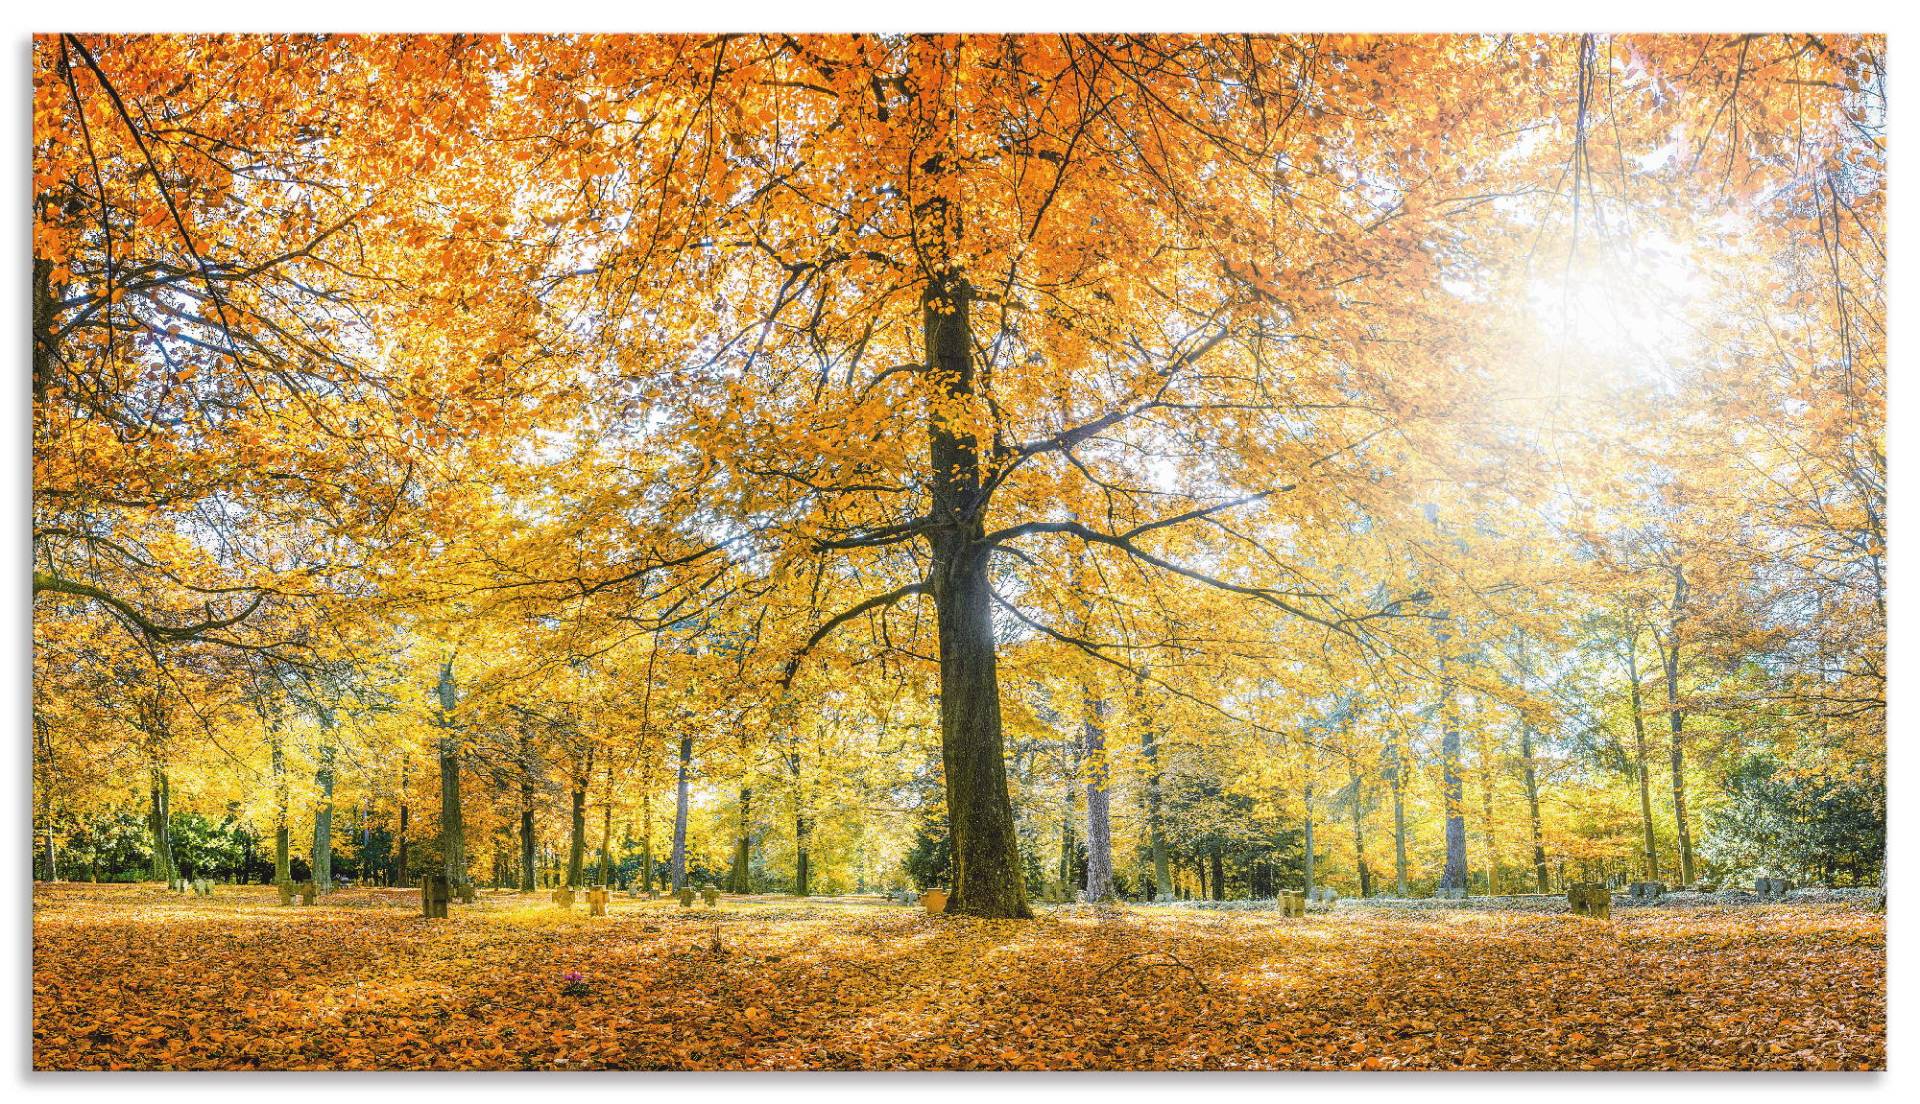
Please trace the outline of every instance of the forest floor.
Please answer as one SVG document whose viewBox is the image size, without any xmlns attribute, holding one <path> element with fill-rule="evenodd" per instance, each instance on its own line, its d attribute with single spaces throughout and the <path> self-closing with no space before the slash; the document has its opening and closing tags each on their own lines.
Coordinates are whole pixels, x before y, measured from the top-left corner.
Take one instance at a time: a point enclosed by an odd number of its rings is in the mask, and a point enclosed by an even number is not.
<svg viewBox="0 0 1920 1104">
<path fill-rule="evenodd" d="M 1155 907 L 1046 909 L 1032 922 L 932 917 L 915 908 L 839 899 L 733 898 L 712 909 L 618 896 L 607 918 L 560 910 L 539 896 L 488 892 L 444 922 L 421 919 L 414 890 L 344 890 L 309 908 L 279 906 L 273 888 L 220 886 L 206 899 L 145 886 L 58 885 L 34 888 L 34 1067 L 46 1069 L 1880 1069 L 1886 1067 L 1885 916 L 1859 904 L 1826 902 L 1619 912 L 1610 922 L 1531 912 L 1336 909 L 1302 917 Z"/>
</svg>

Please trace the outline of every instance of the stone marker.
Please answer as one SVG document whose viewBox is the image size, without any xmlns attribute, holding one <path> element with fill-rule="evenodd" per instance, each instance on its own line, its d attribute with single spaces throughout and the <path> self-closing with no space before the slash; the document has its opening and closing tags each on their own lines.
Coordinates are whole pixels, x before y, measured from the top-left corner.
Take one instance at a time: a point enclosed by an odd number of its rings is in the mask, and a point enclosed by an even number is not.
<svg viewBox="0 0 1920 1104">
<path fill-rule="evenodd" d="M 212 896 L 212 890 L 210 881 L 204 878 L 197 878 L 192 883 L 192 887 L 193 893 L 197 896 Z"/>
<path fill-rule="evenodd" d="M 948 891 L 941 889 L 929 889 L 921 897 L 921 902 L 929 914 L 939 914 L 944 912 L 949 896 Z"/>
<path fill-rule="evenodd" d="M 1610 918 L 1611 894 L 1605 885 L 1593 883 L 1579 883 L 1570 887 L 1567 892 L 1570 908 L 1574 914 L 1603 919 Z"/>
<path fill-rule="evenodd" d="M 702 890 L 702 897 L 705 903 L 709 908 L 716 907 L 720 896 L 719 892 L 716 887 L 708 886 Z"/>
<path fill-rule="evenodd" d="M 610 895 L 609 890 L 604 886 L 594 886 L 589 889 L 587 895 L 590 916 L 606 916 Z"/>
<path fill-rule="evenodd" d="M 1286 890 L 1280 890 L 1278 894 L 1278 903 L 1283 915 L 1289 917 L 1301 917 L 1305 916 L 1306 896 L 1304 891 Z"/>
<path fill-rule="evenodd" d="M 279 901 L 282 906 L 292 906 L 294 890 L 292 882 L 280 882 L 275 884 L 279 895 Z"/>
<path fill-rule="evenodd" d="M 423 917 L 430 918 L 446 919 L 449 913 L 449 889 L 448 882 L 444 874 L 427 874 L 422 877 L 421 889 Z"/>
<path fill-rule="evenodd" d="M 315 883 L 310 880 L 296 884 L 295 890 L 300 895 L 302 904 L 306 906 L 312 906 L 319 892 Z"/>
<path fill-rule="evenodd" d="M 458 899 L 464 904 L 473 904 L 476 899 L 476 892 L 471 882 L 462 882 L 453 890 Z"/>
<path fill-rule="evenodd" d="M 552 892 L 552 902 L 556 907 L 571 909 L 574 903 L 574 891 L 568 887 L 557 887 Z"/>
<path fill-rule="evenodd" d="M 686 887 L 679 891 L 678 898 L 682 907 L 691 907 L 695 898 L 695 891 L 690 887 Z"/>
</svg>

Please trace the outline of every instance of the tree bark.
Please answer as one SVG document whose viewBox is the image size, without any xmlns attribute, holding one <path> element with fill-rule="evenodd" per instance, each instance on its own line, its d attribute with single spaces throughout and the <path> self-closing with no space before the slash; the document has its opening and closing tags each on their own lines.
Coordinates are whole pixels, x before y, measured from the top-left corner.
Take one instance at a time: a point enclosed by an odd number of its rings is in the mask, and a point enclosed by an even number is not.
<svg viewBox="0 0 1920 1104">
<path fill-rule="evenodd" d="M 59 881 L 57 858 L 54 799 L 55 782 L 53 753 L 49 723 L 36 712 L 33 716 L 35 740 L 35 768 L 39 802 L 37 811 L 43 848 L 40 853 L 41 875 L 47 882 Z"/>
<path fill-rule="evenodd" d="M 1466 835 L 1464 815 L 1464 785 L 1461 770 L 1461 734 L 1453 709 L 1453 688 L 1447 683 L 1442 704 L 1442 769 L 1445 812 L 1445 861 L 1439 885 L 1444 890 L 1464 896 L 1467 885 Z"/>
<path fill-rule="evenodd" d="M 1109 710 L 1105 701 L 1091 698 L 1086 703 L 1087 715 L 1083 725 L 1083 767 L 1086 772 L 1087 872 L 1085 899 L 1091 902 L 1110 900 L 1114 896 L 1111 842 L 1110 807 L 1110 766 L 1106 752 L 1104 720 Z"/>
<path fill-rule="evenodd" d="M 1352 790 L 1352 824 L 1357 873 L 1362 900 L 1372 895 L 1372 879 L 1365 852 L 1364 823 L 1363 779 L 1356 766 L 1350 765 L 1350 783 Z"/>
<path fill-rule="evenodd" d="M 1528 804 L 1534 870 L 1539 893 L 1550 893 L 1550 879 L 1544 847 L 1536 768 L 1533 757 L 1531 726 L 1523 721 L 1521 727 L 1521 753 L 1524 788 Z"/>
<path fill-rule="evenodd" d="M 1030 917 L 1007 783 L 989 572 L 990 546 L 984 543 L 984 498 L 977 442 L 965 424 L 936 409 L 928 424 L 932 529 L 929 585 L 934 600 L 939 644 L 941 735 L 952 854 L 953 887 L 946 912 L 983 917 Z M 948 408 L 962 414 L 969 411 L 974 389 L 969 312 L 970 288 L 950 267 L 936 276 L 924 294 L 922 312 L 927 367 Z M 935 199 L 926 213 L 930 222 L 946 231 L 948 213 L 943 199 Z"/>
<path fill-rule="evenodd" d="M 1655 831 L 1650 795 L 1650 766 L 1647 753 L 1647 741 L 1640 678 L 1637 662 L 1638 632 L 1630 634 L 1627 656 L 1630 690 L 1630 700 L 1635 740 L 1635 771 L 1637 778 L 1642 825 L 1643 845 L 1642 865 L 1645 879 L 1657 881 L 1660 874 Z"/>
<path fill-rule="evenodd" d="M 611 792 L 603 806 L 602 831 L 598 870 L 595 884 L 604 886 L 611 885 L 612 871 L 611 848 L 611 815 L 612 811 Z"/>
<path fill-rule="evenodd" d="M 1157 738 L 1152 723 L 1142 726 L 1142 750 L 1148 773 L 1146 789 L 1146 806 L 1150 852 L 1152 861 L 1156 900 L 1171 900 L 1173 896 L 1173 885 L 1162 821 L 1162 787 Z"/>
<path fill-rule="evenodd" d="M 677 892 L 686 886 L 687 857 L 686 853 L 690 788 L 690 766 L 694 739 L 689 733 L 680 739 L 677 770 L 676 807 L 670 869 L 673 890 Z"/>
<path fill-rule="evenodd" d="M 796 863 L 795 872 L 795 894 L 802 897 L 810 895 L 811 864 L 810 843 L 812 821 L 805 811 L 804 804 L 796 802 L 795 818 Z"/>
<path fill-rule="evenodd" d="M 316 769 L 316 782 L 320 791 L 319 801 L 315 814 L 312 870 L 314 883 L 322 894 L 329 892 L 332 886 L 331 866 L 334 769 L 335 748 L 329 743 L 324 743 L 319 750 L 319 762 Z M 323 739 L 330 739 L 331 713 L 323 710 L 321 723 Z"/>
<path fill-rule="evenodd" d="M 519 883 L 522 892 L 533 892 L 536 888 L 536 854 L 534 796 L 534 788 L 532 778 L 523 776 L 520 787 L 520 862 Z"/>
<path fill-rule="evenodd" d="M 1694 860 L 1687 811 L 1684 771 L 1685 764 L 1684 731 L 1685 712 L 1680 702 L 1679 689 L 1679 667 L 1681 644 L 1681 620 L 1687 594 L 1684 570 L 1678 564 L 1673 568 L 1674 590 L 1668 641 L 1664 656 L 1666 701 L 1671 731 L 1670 754 L 1675 815 L 1682 884 L 1691 886 L 1695 881 Z"/>
<path fill-rule="evenodd" d="M 461 801 L 458 733 L 453 713 L 458 700 L 453 675 L 453 660 L 450 656 L 443 664 L 437 686 L 441 726 L 444 732 L 438 746 L 441 789 L 439 832 L 444 874 L 450 886 L 464 885 L 467 881 L 464 829 Z"/>
<path fill-rule="evenodd" d="M 1221 845 L 1216 842 L 1211 845 L 1209 856 L 1211 898 L 1216 901 L 1225 901 L 1225 880 Z"/>
<path fill-rule="evenodd" d="M 177 870 L 172 851 L 170 831 L 170 785 L 164 765 L 156 761 L 150 768 L 150 807 L 149 824 L 153 853 L 151 868 L 154 880 L 169 884 L 177 877 Z"/>
<path fill-rule="evenodd" d="M 738 811 L 738 824 L 732 868 L 728 881 L 728 892 L 739 894 L 750 893 L 751 823 L 751 787 L 743 785 L 740 789 Z"/>
<path fill-rule="evenodd" d="M 1408 894 L 1408 868 L 1406 822 L 1404 800 L 1404 755 L 1396 743 L 1390 747 L 1393 758 L 1390 780 L 1394 814 L 1396 895 L 1404 899 Z"/>
<path fill-rule="evenodd" d="M 1304 834 L 1303 845 L 1303 885 L 1306 896 L 1311 900 L 1315 884 L 1315 851 L 1313 805 L 1313 784 L 1309 782 L 1304 786 L 1303 803 L 1304 816 L 1303 821 Z"/>
<path fill-rule="evenodd" d="M 409 758 L 403 753 L 401 757 L 401 770 L 398 803 L 398 821 L 394 860 L 394 884 L 403 887 L 409 884 L 410 878 L 407 849 L 410 824 L 410 806 L 408 798 L 409 772 Z"/>
<path fill-rule="evenodd" d="M 586 774 L 575 777 L 571 793 L 571 809 L 567 878 L 566 885 L 577 890 L 583 885 L 583 873 L 586 844 Z M 591 772 L 591 756 L 589 754 L 587 772 Z"/>
<path fill-rule="evenodd" d="M 274 781 L 275 801 L 274 880 L 277 885 L 290 882 L 289 788 L 287 783 L 283 743 L 277 720 L 271 723 L 270 745 L 271 769 Z"/>
</svg>

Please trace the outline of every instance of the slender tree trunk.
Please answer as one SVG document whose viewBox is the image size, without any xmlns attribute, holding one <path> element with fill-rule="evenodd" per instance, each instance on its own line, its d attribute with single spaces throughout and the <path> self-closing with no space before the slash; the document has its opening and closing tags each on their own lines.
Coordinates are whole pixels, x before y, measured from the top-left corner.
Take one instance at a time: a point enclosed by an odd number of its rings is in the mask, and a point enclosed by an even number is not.
<svg viewBox="0 0 1920 1104">
<path fill-rule="evenodd" d="M 1064 768 L 1062 772 L 1061 809 L 1061 844 L 1057 867 L 1057 878 L 1070 897 L 1077 888 L 1077 874 L 1079 843 L 1076 826 L 1076 811 L 1079 767 L 1072 748 L 1063 747 Z"/>
<path fill-rule="evenodd" d="M 322 894 L 330 892 L 332 885 L 332 835 L 334 768 L 335 750 L 329 741 L 319 748 L 319 761 L 316 771 L 316 780 L 320 793 L 315 815 L 312 870 L 314 883 Z M 330 739 L 331 719 L 330 711 L 323 711 L 321 724 L 323 739 Z"/>
<path fill-rule="evenodd" d="M 1211 895 L 1214 901 L 1223 901 L 1227 898 L 1221 845 L 1216 841 L 1211 847 L 1209 856 Z"/>
<path fill-rule="evenodd" d="M 1647 740 L 1640 679 L 1637 662 L 1637 647 L 1638 635 L 1635 631 L 1630 637 L 1627 656 L 1630 687 L 1630 700 L 1635 740 L 1635 773 L 1637 777 L 1641 814 L 1643 845 L 1642 864 L 1645 877 L 1650 880 L 1659 880 L 1659 863 L 1650 793 L 1650 766 L 1647 753 Z"/>
<path fill-rule="evenodd" d="M 1528 804 L 1534 870 L 1539 893 L 1550 892 L 1549 872 L 1543 844 L 1543 836 L 1536 768 L 1533 756 L 1531 726 L 1523 721 L 1521 727 L 1521 753 L 1524 788 Z"/>
<path fill-rule="evenodd" d="M 409 855 L 410 803 L 408 797 L 409 772 L 407 758 L 402 755 L 401 780 L 398 807 L 398 821 L 394 860 L 394 885 L 404 887 L 410 883 Z"/>
<path fill-rule="evenodd" d="M 1352 790 L 1352 824 L 1356 861 L 1356 867 L 1362 900 L 1372 895 L 1372 877 L 1366 857 L 1364 830 L 1364 808 L 1363 779 L 1356 767 L 1350 767 L 1350 783 Z"/>
<path fill-rule="evenodd" d="M 1482 844 L 1485 857 L 1485 883 L 1488 895 L 1498 895 L 1498 855 L 1497 825 L 1494 813 L 1494 758 L 1489 749 L 1489 739 L 1483 722 L 1478 724 L 1477 744 L 1482 795 Z M 1480 710 L 1476 707 L 1476 720 L 1480 721 Z"/>
<path fill-rule="evenodd" d="M 612 810 L 611 793 L 608 793 L 609 800 L 603 804 L 601 844 L 596 884 L 604 886 L 611 884 L 612 872 L 611 847 L 611 816 Z"/>
<path fill-rule="evenodd" d="M 796 801 L 795 817 L 796 864 L 795 871 L 795 894 L 802 897 L 810 895 L 811 864 L 810 859 L 810 842 L 812 822 L 805 809 L 804 803 Z"/>
<path fill-rule="evenodd" d="M 1390 785 L 1393 803 L 1395 844 L 1396 895 L 1402 899 L 1408 896 L 1408 867 L 1406 821 L 1404 799 L 1404 758 L 1397 745 L 1393 749 L 1394 763 L 1390 777 Z"/>
<path fill-rule="evenodd" d="M 291 882 L 290 867 L 289 788 L 287 784 L 283 742 L 277 721 L 272 724 L 271 741 L 271 769 L 274 780 L 275 802 L 275 841 L 274 846 L 275 884 L 283 884 Z"/>
<path fill-rule="evenodd" d="M 1681 884 L 1691 886 L 1695 881 L 1694 859 L 1687 810 L 1684 773 L 1685 765 L 1684 725 L 1685 713 L 1679 695 L 1679 673 L 1682 621 L 1687 599 L 1687 585 L 1683 566 L 1675 564 L 1672 569 L 1674 586 L 1668 629 L 1668 638 L 1663 649 L 1665 692 L 1671 735 L 1670 754 Z"/>
<path fill-rule="evenodd" d="M 520 888 L 522 892 L 533 892 L 536 888 L 536 852 L 534 798 L 534 786 L 531 777 L 523 776 L 520 787 Z"/>
<path fill-rule="evenodd" d="M 937 409 L 929 422 L 931 514 L 937 524 L 930 537 L 931 557 L 928 582 L 934 601 L 939 645 L 941 733 L 952 855 L 953 888 L 946 912 L 983 917 L 1030 917 L 1007 783 L 988 567 L 992 549 L 983 542 L 985 498 L 977 442 L 964 423 Z M 951 267 L 939 273 L 925 292 L 922 310 L 927 369 L 948 402 L 940 403 L 963 418 L 969 416 L 974 387 L 969 311 L 970 289 Z M 937 234 L 949 234 L 947 201 L 936 191 L 921 215 Z"/>
<path fill-rule="evenodd" d="M 643 889 L 650 893 L 654 890 L 656 876 L 652 843 L 651 789 L 642 792 L 642 834 L 641 845 Z"/>
<path fill-rule="evenodd" d="M 53 751 L 49 723 L 36 712 L 33 717 L 35 740 L 35 770 L 39 801 L 37 810 L 42 843 L 40 855 L 41 875 L 45 881 L 55 882 L 59 880 L 56 839 L 54 799 L 55 781 Z"/>
<path fill-rule="evenodd" d="M 1311 899 L 1315 885 L 1315 849 L 1313 807 L 1313 784 L 1309 782 L 1304 786 L 1303 803 L 1304 816 L 1303 821 L 1304 834 L 1303 845 L 1303 882 L 1305 894 Z"/>
<path fill-rule="evenodd" d="M 460 750 L 454 712 L 458 697 L 453 677 L 453 660 L 450 656 L 443 664 L 437 688 L 440 710 L 440 722 L 444 732 L 438 746 L 441 790 L 439 831 L 444 874 L 450 885 L 465 885 L 467 881 L 465 845 L 460 785 Z"/>
<path fill-rule="evenodd" d="M 681 737 L 677 770 L 676 805 L 670 869 L 673 890 L 677 892 L 686 887 L 687 856 L 686 852 L 690 788 L 690 769 L 693 741 L 691 734 Z"/>
<path fill-rule="evenodd" d="M 1153 870 L 1156 900 L 1170 900 L 1173 896 L 1173 886 L 1162 822 L 1162 790 L 1157 741 L 1153 724 L 1149 723 L 1142 726 L 1142 749 L 1147 768 L 1146 805 L 1149 841 Z"/>
<path fill-rule="evenodd" d="M 1109 708 L 1104 700 L 1090 699 L 1087 703 L 1087 716 L 1083 726 L 1083 765 L 1086 772 L 1087 838 L 1088 863 L 1085 899 L 1094 902 L 1109 900 L 1114 897 L 1110 813 L 1110 769 L 1105 742 L 1105 720 Z"/>
</svg>

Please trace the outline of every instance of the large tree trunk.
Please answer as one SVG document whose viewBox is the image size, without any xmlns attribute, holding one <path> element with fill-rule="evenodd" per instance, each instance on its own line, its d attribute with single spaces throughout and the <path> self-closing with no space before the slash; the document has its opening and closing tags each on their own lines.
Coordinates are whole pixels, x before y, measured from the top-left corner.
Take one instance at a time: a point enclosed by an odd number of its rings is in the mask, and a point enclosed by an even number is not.
<svg viewBox="0 0 1920 1104">
<path fill-rule="evenodd" d="M 928 583 L 934 600 L 939 644 L 941 733 L 952 853 L 953 888 L 946 912 L 983 917 L 1030 917 L 1007 783 L 988 566 L 992 549 L 983 542 L 985 505 L 977 441 L 964 424 L 937 409 L 929 422 L 931 512 L 934 522 Z M 949 410 L 968 417 L 974 389 L 969 312 L 970 288 L 950 270 L 940 273 L 925 292 L 922 314 L 927 367 Z M 943 199 L 935 199 L 924 214 L 945 233 L 948 213 Z"/>
<path fill-rule="evenodd" d="M 795 895 L 810 896 L 811 867 L 810 844 L 812 821 L 806 812 L 804 803 L 796 802 L 795 823 L 796 856 L 795 875 Z"/>
<path fill-rule="evenodd" d="M 1464 786 L 1461 768 L 1461 734 L 1453 709 L 1453 690 L 1451 684 L 1446 683 L 1442 705 L 1442 767 L 1445 814 L 1445 861 L 1439 885 L 1445 895 L 1466 895 L 1467 882 L 1466 832 L 1464 816 Z"/>
<path fill-rule="evenodd" d="M 1550 879 L 1544 847 L 1536 768 L 1533 756 L 1531 726 L 1523 721 L 1521 728 L 1521 753 L 1524 788 L 1528 804 L 1533 860 L 1538 892 L 1543 893 L 1550 892 Z"/>
<path fill-rule="evenodd" d="M 1635 740 L 1635 773 L 1637 777 L 1642 825 L 1643 847 L 1642 865 L 1644 877 L 1649 880 L 1658 881 L 1659 866 L 1655 831 L 1650 794 L 1650 765 L 1647 753 L 1647 738 L 1639 673 L 1637 662 L 1637 632 L 1629 639 L 1627 656 L 1630 686 L 1630 700 Z"/>
<path fill-rule="evenodd" d="M 687 859 L 686 853 L 690 788 L 690 769 L 693 741 L 691 734 L 681 737 L 677 770 L 676 803 L 670 870 L 673 891 L 677 892 L 685 887 Z"/>
<path fill-rule="evenodd" d="M 151 868 L 154 880 L 170 884 L 177 876 L 170 836 L 170 784 L 163 764 L 156 762 L 150 767 L 150 804 L 149 825 L 153 854 Z"/>
<path fill-rule="evenodd" d="M 583 885 L 583 871 L 586 846 L 586 786 L 585 775 L 575 778 L 571 794 L 571 810 L 567 878 L 567 887 L 578 889 Z M 591 770 L 591 758 L 587 770 Z"/>
<path fill-rule="evenodd" d="M 444 874 L 450 885 L 464 885 L 467 881 L 465 847 L 460 785 L 459 743 L 453 713 L 457 702 L 452 670 L 453 661 L 450 657 L 443 664 L 437 689 L 441 713 L 440 722 L 445 732 L 438 746 L 441 790 L 439 831 Z"/>
<path fill-rule="evenodd" d="M 1147 766 L 1146 807 L 1150 853 L 1153 867 L 1156 900 L 1172 900 L 1173 886 L 1162 822 L 1161 774 L 1159 765 L 1157 740 L 1153 725 L 1149 723 L 1142 726 L 1142 752 Z"/>
<path fill-rule="evenodd" d="M 1087 715 L 1083 727 L 1083 766 L 1086 772 L 1087 868 L 1085 899 L 1089 901 L 1105 901 L 1114 897 L 1110 821 L 1110 768 L 1105 743 L 1104 720 L 1108 711 L 1105 701 L 1091 699 L 1086 703 Z"/>
<path fill-rule="evenodd" d="M 746 894 L 750 892 L 751 824 L 751 787 L 743 785 L 740 790 L 738 809 L 738 824 L 733 861 L 728 880 L 728 891 L 737 894 Z"/>
</svg>

